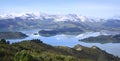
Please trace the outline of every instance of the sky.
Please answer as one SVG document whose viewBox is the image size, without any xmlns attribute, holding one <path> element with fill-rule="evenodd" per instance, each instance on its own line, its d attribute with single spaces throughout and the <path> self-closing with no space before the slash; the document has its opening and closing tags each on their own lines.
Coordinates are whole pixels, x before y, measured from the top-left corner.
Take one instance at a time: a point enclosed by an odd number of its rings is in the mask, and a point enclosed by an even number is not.
<svg viewBox="0 0 120 61">
<path fill-rule="evenodd" d="M 94 17 L 106 18 L 114 16 L 120 16 L 120 0 L 0 0 L 0 14 L 7 13 L 13 13 L 11 12 L 19 13 L 34 12 L 40 12 L 50 14 L 77 14 L 85 16 Z"/>
</svg>

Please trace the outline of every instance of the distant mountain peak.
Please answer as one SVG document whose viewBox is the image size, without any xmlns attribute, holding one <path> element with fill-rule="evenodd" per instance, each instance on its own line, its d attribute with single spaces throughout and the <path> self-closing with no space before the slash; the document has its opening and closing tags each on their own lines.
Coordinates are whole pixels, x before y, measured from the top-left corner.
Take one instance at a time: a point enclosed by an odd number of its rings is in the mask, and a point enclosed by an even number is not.
<svg viewBox="0 0 120 61">
<path fill-rule="evenodd" d="M 58 15 L 59 14 L 53 15 L 41 13 L 34 13 L 30 12 L 32 13 L 18 13 L 20 14 L 16 13 L 12 13 L 8 14 L 0 15 L 0 18 L 4 19 L 8 19 L 9 18 L 13 19 L 17 17 L 21 18 L 22 19 L 33 19 L 31 20 L 37 19 L 44 20 L 45 19 L 49 19 L 47 20 L 51 19 L 56 22 L 61 22 L 62 20 L 62 22 L 66 21 L 77 22 L 99 22 L 104 21 L 104 20 L 93 18 L 92 19 L 85 16 L 80 15 L 76 14 L 72 14 Z"/>
</svg>

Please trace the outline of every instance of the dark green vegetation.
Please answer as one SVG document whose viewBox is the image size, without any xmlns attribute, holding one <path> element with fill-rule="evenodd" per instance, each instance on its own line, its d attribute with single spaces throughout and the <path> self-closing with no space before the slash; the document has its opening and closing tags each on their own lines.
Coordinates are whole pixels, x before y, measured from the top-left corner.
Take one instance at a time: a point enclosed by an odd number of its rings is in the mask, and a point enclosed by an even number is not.
<svg viewBox="0 0 120 61">
<path fill-rule="evenodd" d="M 77 35 L 83 33 L 84 31 L 78 28 L 63 28 L 65 29 L 61 29 L 51 30 L 40 30 L 39 33 L 41 36 L 53 36 L 59 34 L 74 35 Z"/>
<path fill-rule="evenodd" d="M 116 35 L 111 35 L 107 36 L 103 35 L 95 37 L 91 37 L 84 39 L 78 41 L 81 41 L 85 42 L 98 43 L 120 43 L 120 34 Z"/>
<path fill-rule="evenodd" d="M 1 39 L 0 42 L 0 44 L 9 44 L 11 42 L 4 40 L 6 39 Z"/>
<path fill-rule="evenodd" d="M 13 39 L 24 38 L 28 36 L 20 32 L 0 32 L 0 39 Z"/>
<path fill-rule="evenodd" d="M 73 48 L 62 46 L 52 46 L 44 43 L 38 39 L 30 40 L 26 40 L 21 42 L 10 44 L 6 43 L 6 40 L 4 39 L 3 38 L 0 42 L 0 61 L 120 61 L 120 58 L 114 56 L 105 52 L 94 46 L 90 48 L 79 45 L 77 45 Z"/>
</svg>

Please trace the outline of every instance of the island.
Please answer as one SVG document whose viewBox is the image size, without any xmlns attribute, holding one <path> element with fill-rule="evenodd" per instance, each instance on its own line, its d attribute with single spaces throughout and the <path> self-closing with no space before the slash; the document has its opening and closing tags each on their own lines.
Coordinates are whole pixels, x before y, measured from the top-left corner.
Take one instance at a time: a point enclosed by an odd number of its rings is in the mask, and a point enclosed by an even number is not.
<svg viewBox="0 0 120 61">
<path fill-rule="evenodd" d="M 59 29 L 49 30 L 40 30 L 39 33 L 41 36 L 46 36 L 47 37 L 56 35 L 60 34 L 71 35 L 77 35 L 83 33 L 84 31 L 78 28 L 61 28 L 63 29 Z"/>
<path fill-rule="evenodd" d="M 118 35 L 102 35 L 95 37 L 91 37 L 80 40 L 78 41 L 81 41 L 91 43 L 120 43 L 120 34 L 116 34 Z"/>
</svg>

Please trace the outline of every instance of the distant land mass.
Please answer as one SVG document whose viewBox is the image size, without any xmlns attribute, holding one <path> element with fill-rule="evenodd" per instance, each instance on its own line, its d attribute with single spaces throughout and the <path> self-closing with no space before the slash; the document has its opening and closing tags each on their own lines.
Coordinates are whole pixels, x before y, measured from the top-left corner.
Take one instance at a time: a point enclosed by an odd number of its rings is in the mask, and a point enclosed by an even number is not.
<svg viewBox="0 0 120 61">
<path fill-rule="evenodd" d="M 92 43 L 120 43 L 120 34 L 116 34 L 118 35 L 102 35 L 95 37 L 91 37 L 80 40 L 79 41 L 87 42 Z"/>
<path fill-rule="evenodd" d="M 107 53 L 104 51 L 95 46 L 94 46 L 90 48 L 79 45 L 76 45 L 76 46 L 72 48 L 64 46 L 53 46 L 43 43 L 41 40 L 37 39 L 29 40 L 25 40 L 21 42 L 18 42 L 11 44 L 6 43 L 5 39 L 3 40 L 4 39 L 0 40 L 0 61 L 120 61 L 120 58 L 117 57 Z"/>
<path fill-rule="evenodd" d="M 78 28 L 62 28 L 64 29 L 60 29 L 50 30 L 40 30 L 39 33 L 41 36 L 52 36 L 60 34 L 71 35 L 77 35 L 83 33 L 84 31 Z"/>
<path fill-rule="evenodd" d="M 27 35 L 20 32 L 0 32 L 0 39 L 19 39 L 27 37 Z"/>
</svg>

